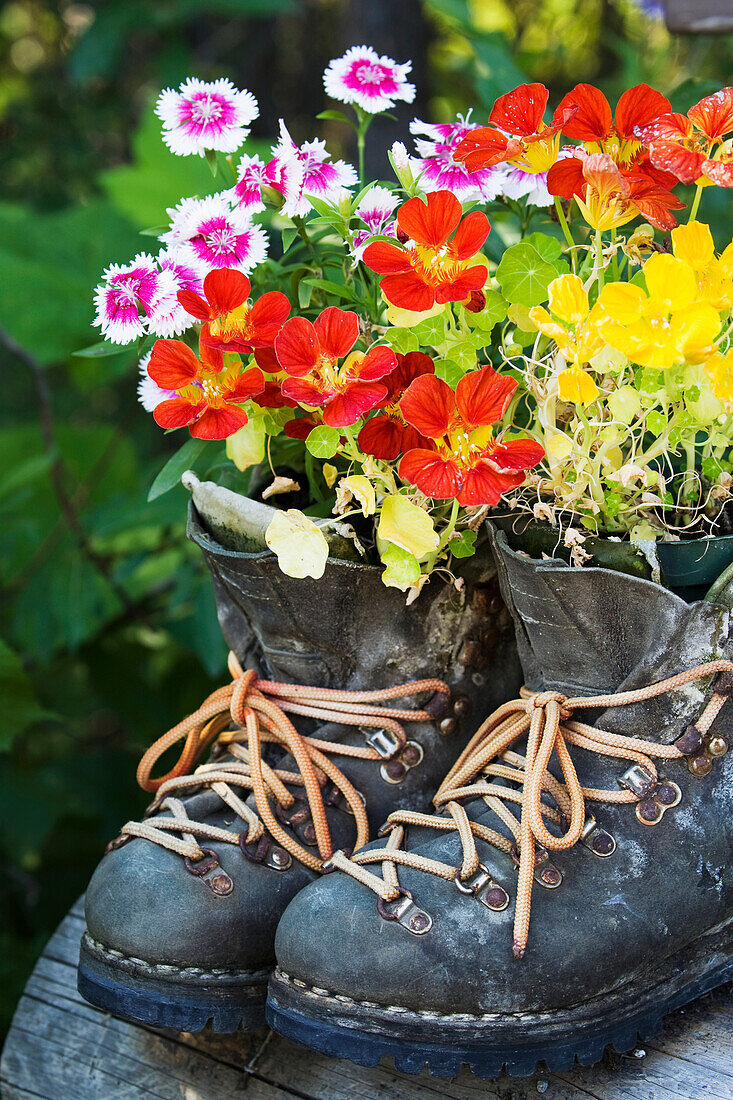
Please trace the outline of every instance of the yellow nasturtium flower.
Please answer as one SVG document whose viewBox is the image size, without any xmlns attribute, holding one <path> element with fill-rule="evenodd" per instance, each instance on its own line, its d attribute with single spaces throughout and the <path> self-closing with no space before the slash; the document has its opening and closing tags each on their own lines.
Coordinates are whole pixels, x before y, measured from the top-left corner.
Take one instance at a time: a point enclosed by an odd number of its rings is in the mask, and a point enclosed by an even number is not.
<svg viewBox="0 0 733 1100">
<path fill-rule="evenodd" d="M 716 353 L 708 359 L 705 365 L 705 370 L 710 382 L 710 386 L 715 396 L 727 405 L 733 405 L 733 349 L 729 349 L 724 355 Z"/>
<path fill-rule="evenodd" d="M 599 391 L 590 373 L 582 366 L 603 349 L 604 341 L 598 329 L 599 313 L 595 306 L 591 311 L 587 293 L 580 279 L 574 275 L 561 275 L 549 285 L 549 311 L 540 305 L 529 310 L 530 319 L 542 333 L 554 341 L 569 366 L 558 375 L 560 399 L 578 404 L 587 404 L 595 400 Z"/>
<path fill-rule="evenodd" d="M 699 221 L 676 227 L 671 234 L 674 257 L 685 262 L 695 272 L 698 288 L 698 299 L 708 303 L 718 310 L 726 310 L 733 307 L 733 245 L 729 245 L 720 257 L 716 257 L 713 239 L 708 225 Z"/>
<path fill-rule="evenodd" d="M 643 267 L 647 290 L 632 283 L 609 283 L 602 290 L 597 303 L 600 318 L 598 324 L 599 334 L 613 347 L 637 364 L 660 369 L 669 368 L 680 362 L 702 363 L 712 354 L 721 323 L 719 311 L 708 302 L 700 302 L 698 283 L 695 271 L 685 260 L 665 254 L 655 253 Z"/>
</svg>

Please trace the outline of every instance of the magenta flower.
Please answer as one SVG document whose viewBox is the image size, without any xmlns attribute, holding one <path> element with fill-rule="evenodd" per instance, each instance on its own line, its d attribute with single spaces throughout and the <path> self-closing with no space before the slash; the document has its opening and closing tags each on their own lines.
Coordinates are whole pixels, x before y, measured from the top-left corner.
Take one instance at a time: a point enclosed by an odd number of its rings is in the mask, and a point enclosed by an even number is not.
<svg viewBox="0 0 733 1100">
<path fill-rule="evenodd" d="M 503 171 L 492 167 L 469 173 L 464 165 L 454 160 L 452 154 L 467 133 L 477 128 L 479 124 L 471 123 L 469 111 L 465 119 L 460 115 L 455 123 L 431 124 L 415 119 L 410 125 L 411 134 L 416 135 L 415 143 L 419 158 L 413 160 L 411 166 L 415 176 L 420 178 L 420 187 L 426 192 L 449 190 L 463 203 L 471 201 L 486 202 L 494 199 L 501 191 Z"/>
<path fill-rule="evenodd" d="M 399 199 L 391 190 L 376 183 L 371 187 L 358 204 L 355 212 L 367 228 L 358 228 L 352 238 L 351 251 L 355 265 L 362 258 L 366 245 L 375 235 L 396 237 L 395 222 L 392 216 Z"/>
<path fill-rule="evenodd" d="M 253 224 L 247 210 L 241 207 L 233 210 L 224 193 L 201 198 L 186 198 L 175 208 L 167 212 L 171 215 L 171 228 L 159 238 L 168 246 L 168 252 L 177 263 L 189 266 L 202 276 L 214 269 L 234 268 L 248 274 L 265 259 L 267 252 L 267 238 L 263 228 Z"/>
<path fill-rule="evenodd" d="M 160 251 L 158 261 L 161 272 L 168 272 L 172 276 L 171 285 L 171 293 L 159 300 L 149 315 L 149 331 L 158 337 L 167 338 L 179 335 L 191 327 L 191 318 L 178 300 L 178 292 L 186 290 L 200 295 L 203 291 L 201 272 L 189 265 L 179 262 L 166 251 Z"/>
<path fill-rule="evenodd" d="M 284 196 L 301 194 L 304 171 L 298 156 L 294 154 L 289 156 L 282 153 L 266 163 L 258 156 L 245 155 L 240 159 L 237 183 L 230 193 L 233 203 L 251 213 L 264 210 L 265 206 L 262 197 L 262 188 L 266 186 L 278 191 Z"/>
<path fill-rule="evenodd" d="M 343 160 L 331 161 L 323 140 L 315 139 L 297 147 L 281 118 L 279 143 L 273 148 L 275 167 L 282 172 L 281 183 L 272 185 L 284 195 L 285 201 L 282 212 L 286 217 L 303 216 L 311 207 L 307 196 L 312 195 L 325 201 L 336 202 L 342 189 L 354 186 L 358 181 L 356 170 Z M 288 170 L 295 160 L 300 166 L 303 176 L 298 180 L 296 171 Z"/>
<path fill-rule="evenodd" d="M 398 99 L 410 103 L 414 100 L 416 90 L 414 85 L 407 82 L 406 77 L 412 67 L 411 61 L 401 65 L 385 55 L 381 57 L 369 46 L 356 46 L 349 49 L 342 57 L 332 60 L 324 73 L 324 87 L 329 96 L 344 103 L 355 105 L 372 114 L 393 108 Z"/>
<path fill-rule="evenodd" d="M 257 101 L 249 91 L 238 91 L 227 78 L 208 83 L 190 77 L 181 84 L 178 92 L 169 88 L 161 92 L 154 110 L 163 123 L 162 138 L 175 155 L 203 155 L 207 149 L 229 153 L 239 148 L 249 132 L 248 126 L 258 115 Z"/>
<path fill-rule="evenodd" d="M 96 312 L 93 324 L 99 326 L 103 337 L 116 344 L 127 344 L 149 332 L 149 321 L 162 302 L 174 298 L 177 292 L 176 279 L 172 272 L 159 270 L 156 260 L 148 254 L 141 253 L 128 265 L 111 264 L 103 273 L 102 282 L 95 288 L 94 299 Z"/>
</svg>

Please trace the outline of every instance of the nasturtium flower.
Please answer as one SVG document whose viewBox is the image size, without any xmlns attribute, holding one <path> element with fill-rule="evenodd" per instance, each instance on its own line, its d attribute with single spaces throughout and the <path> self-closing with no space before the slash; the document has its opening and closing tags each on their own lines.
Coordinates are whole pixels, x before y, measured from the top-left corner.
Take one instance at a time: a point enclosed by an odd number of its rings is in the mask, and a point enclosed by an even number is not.
<svg viewBox="0 0 733 1100">
<path fill-rule="evenodd" d="M 166 244 L 173 259 L 188 263 L 202 275 L 216 268 L 233 268 L 249 274 L 267 256 L 267 236 L 262 227 L 253 224 L 246 209 L 233 209 L 223 193 L 200 198 L 186 198 L 175 208 L 168 211 L 171 216 L 170 229 L 159 238 Z"/>
<path fill-rule="evenodd" d="M 442 380 L 431 374 L 421 375 L 411 384 L 400 403 L 403 416 L 418 432 L 432 441 L 432 448 L 413 448 L 403 456 L 399 466 L 399 475 L 429 496 L 438 499 L 455 499 L 463 506 L 496 505 L 504 492 L 523 484 L 527 470 L 541 462 L 545 450 L 531 438 L 517 438 L 505 442 L 494 438 L 491 426 L 501 419 L 517 387 L 517 382 L 509 376 L 503 376 L 487 366 L 464 375 L 454 391 Z"/>
<path fill-rule="evenodd" d="M 713 394 L 729 408 L 733 405 L 733 349 L 729 349 L 725 354 L 716 352 L 705 362 L 705 369 Z"/>
<path fill-rule="evenodd" d="M 586 153 L 558 161 L 548 175 L 548 186 L 551 192 L 569 200 L 574 198 L 586 222 L 593 228 L 602 232 L 622 226 L 640 215 L 659 229 L 670 229 L 677 225 L 671 210 L 681 209 L 684 205 L 667 188 L 647 175 L 624 173 L 608 153 Z"/>
<path fill-rule="evenodd" d="M 192 77 L 181 84 L 178 91 L 169 88 L 161 92 L 154 110 L 163 123 L 162 138 L 173 154 L 182 155 L 197 154 L 203 156 L 208 149 L 230 154 L 239 148 L 249 133 L 249 124 L 259 116 L 256 98 L 248 91 L 240 91 L 226 78 L 207 83 Z"/>
<path fill-rule="evenodd" d="M 426 203 L 415 196 L 400 207 L 397 214 L 398 227 L 407 239 L 405 247 L 384 242 L 374 242 L 367 247 L 364 254 L 365 265 L 384 277 L 380 281 L 381 290 L 387 300 L 398 307 L 417 312 L 431 309 L 434 305 L 467 299 L 472 291 L 482 289 L 488 276 L 487 266 L 473 263 L 491 229 L 484 213 L 475 211 L 462 218 L 462 208 L 457 198 L 449 190 L 428 193 Z"/>
<path fill-rule="evenodd" d="M 434 362 L 429 355 L 419 352 L 413 352 L 405 355 L 397 354 L 397 366 L 384 380 L 387 390 L 387 394 L 376 414 L 366 421 L 359 434 L 358 441 L 361 450 L 379 459 L 392 460 L 412 448 L 429 445 L 427 440 L 404 420 L 399 403 L 405 392 L 414 379 L 423 374 L 435 374 Z"/>
<path fill-rule="evenodd" d="M 646 84 L 640 84 L 626 90 L 620 97 L 614 115 L 605 95 L 593 85 L 580 83 L 563 97 L 557 111 L 576 109 L 574 115 L 563 126 L 563 136 L 583 143 L 588 153 L 601 152 L 608 154 L 619 165 L 627 168 L 639 163 L 644 151 L 643 143 L 636 134 L 637 128 L 647 125 L 663 114 L 671 110 L 670 100 Z"/>
<path fill-rule="evenodd" d="M 248 416 L 241 404 L 264 388 L 262 371 L 256 367 L 242 372 L 240 358 L 232 356 L 227 364 L 221 351 L 201 345 L 199 359 L 184 342 L 173 340 L 157 340 L 148 365 L 148 374 L 161 389 L 175 392 L 176 396 L 157 404 L 153 411 L 154 418 L 161 427 L 168 429 L 188 426 L 192 436 L 203 439 L 225 439 L 247 424 Z"/>
<path fill-rule="evenodd" d="M 156 407 L 164 401 L 178 396 L 174 390 L 164 390 L 148 375 L 148 365 L 153 351 L 149 351 L 139 362 L 138 367 L 139 377 L 137 391 L 139 402 L 147 412 L 153 413 Z"/>
<path fill-rule="evenodd" d="M 295 317 L 285 322 L 275 342 L 275 351 L 279 364 L 288 376 L 281 386 L 283 395 L 303 405 L 323 409 L 323 422 L 332 427 L 350 426 L 387 397 L 387 387 L 381 380 L 397 366 L 395 351 L 385 346 L 372 346 L 367 352 L 351 351 L 359 336 L 358 318 L 355 313 L 329 306 L 313 323 L 302 317 Z"/>
<path fill-rule="evenodd" d="M 234 351 L 247 354 L 258 348 L 272 346 L 279 331 L 290 312 L 290 304 L 286 296 L 278 291 L 267 292 L 250 306 L 247 301 L 252 286 L 246 275 L 234 269 L 217 269 L 206 276 L 203 283 L 203 296 L 187 291 L 180 291 L 177 298 L 189 315 L 204 323 L 200 335 L 201 343 L 227 351 Z"/>
<path fill-rule="evenodd" d="M 325 91 L 330 97 L 346 104 L 354 104 L 367 113 L 373 114 L 392 109 L 398 100 L 410 103 L 415 99 L 416 87 L 405 79 L 413 66 L 411 62 L 399 64 L 387 56 L 379 56 L 374 49 L 368 46 L 353 46 L 342 57 L 331 60 L 324 73 L 323 80 Z"/>
<path fill-rule="evenodd" d="M 541 306 L 533 307 L 529 312 L 529 318 L 539 331 L 553 340 L 569 366 L 558 374 L 559 393 L 562 400 L 586 405 L 595 400 L 599 391 L 592 377 L 582 366 L 594 357 L 605 345 L 597 326 L 600 314 L 596 308 L 590 309 L 587 292 L 578 276 L 568 274 L 558 277 L 549 286 L 549 310 Z"/>
<path fill-rule="evenodd" d="M 632 362 L 653 368 L 667 368 L 681 362 L 701 363 L 713 353 L 715 340 L 720 330 L 720 314 L 714 307 L 700 299 L 695 271 L 683 260 L 667 254 L 655 253 L 643 266 L 647 291 L 635 284 L 618 282 L 606 284 L 598 299 L 599 320 L 598 329 L 603 338 Z"/>
<path fill-rule="evenodd" d="M 697 278 L 700 299 L 705 301 L 721 311 L 733 307 L 733 245 L 729 245 L 720 257 L 715 256 L 714 242 L 708 225 L 697 222 L 691 222 L 685 225 L 678 226 L 671 234 L 673 254 L 676 258 L 684 261 L 694 270 Z"/>
<path fill-rule="evenodd" d="M 701 100 L 684 115 L 671 111 L 636 129 L 636 136 L 648 145 L 650 158 L 653 165 L 673 174 L 683 183 L 713 183 L 725 187 L 733 187 L 733 150 L 727 136 L 733 132 L 733 87 L 726 87 Z"/>
<path fill-rule="evenodd" d="M 414 118 L 410 125 L 410 131 L 414 135 L 418 158 L 413 163 L 415 175 L 419 176 L 421 189 L 426 192 L 445 190 L 452 192 L 462 203 L 474 201 L 485 202 L 492 200 L 501 193 L 505 174 L 501 167 L 489 167 L 469 172 L 465 165 L 455 160 L 453 154 L 464 138 L 473 131 L 479 128 L 479 124 L 470 121 L 470 110 L 465 118 L 459 114 L 456 122 L 432 124 Z"/>
<path fill-rule="evenodd" d="M 473 130 L 465 136 L 454 152 L 454 158 L 465 165 L 470 172 L 505 163 L 530 173 L 546 173 L 559 156 L 560 133 L 577 112 L 577 108 L 557 109 L 549 126 L 543 120 L 549 96 L 548 88 L 541 84 L 523 84 L 497 99 L 490 113 L 488 126 Z"/>
</svg>

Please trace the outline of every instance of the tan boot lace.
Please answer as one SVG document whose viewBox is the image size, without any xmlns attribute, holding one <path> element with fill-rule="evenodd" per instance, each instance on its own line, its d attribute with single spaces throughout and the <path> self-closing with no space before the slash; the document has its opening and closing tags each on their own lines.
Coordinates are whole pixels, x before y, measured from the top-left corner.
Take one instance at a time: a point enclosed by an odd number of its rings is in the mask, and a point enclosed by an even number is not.
<svg viewBox="0 0 733 1100">
<path fill-rule="evenodd" d="M 557 692 L 523 693 L 524 697 L 502 705 L 482 724 L 439 788 L 433 803 L 451 816 L 437 816 L 400 810 L 390 815 L 381 833 L 390 833 L 385 847 L 352 855 L 336 852 L 325 869 L 339 868 L 373 890 L 386 903 L 410 893 L 401 888 L 396 868 L 401 865 L 457 882 L 458 886 L 475 876 L 480 867 L 475 837 L 513 856 L 518 867 L 513 950 L 514 957 L 522 958 L 527 944 L 533 884 L 538 852 L 566 850 L 578 843 L 584 828 L 586 800 L 604 803 L 639 803 L 642 809 L 654 795 L 669 802 L 671 787 L 681 796 L 675 784 L 661 786 L 653 757 L 669 761 L 686 755 L 675 745 L 660 744 L 603 730 L 571 719 L 574 712 L 586 708 L 609 708 L 639 703 L 719 673 L 731 674 L 733 661 L 720 659 L 704 664 L 644 688 L 602 696 L 568 698 Z M 568 745 L 631 762 L 641 767 L 641 789 L 604 790 L 580 786 Z M 401 849 L 409 825 L 458 832 L 462 846 L 462 864 L 457 867 Z M 696 736 L 704 737 L 733 688 L 730 675 L 720 678 L 702 714 L 693 727 Z M 514 837 L 514 842 L 494 830 L 469 819 L 462 802 L 481 796 Z M 564 784 L 547 771 L 553 753 L 561 768 Z M 512 751 L 510 746 L 527 734 L 525 755 Z M 382 878 L 367 869 L 370 864 L 382 864 Z M 548 830 L 545 819 L 563 831 L 558 836 Z M 521 807 L 518 818 L 505 803 L 514 803 Z M 490 781 L 497 778 L 517 785 L 509 788 Z M 557 808 L 542 801 L 543 794 L 551 796 Z"/>
<path fill-rule="evenodd" d="M 402 722 L 434 721 L 429 711 L 387 708 L 380 703 L 427 692 L 449 695 L 449 687 L 437 678 L 415 681 L 376 691 L 341 691 L 258 679 L 254 671 L 243 671 L 235 655 L 230 652 L 229 669 L 234 682 L 213 692 L 197 710 L 156 741 L 145 753 L 136 772 L 140 787 L 157 793 L 147 815 L 166 809 L 172 816 L 148 816 L 142 822 L 129 822 L 121 829 L 121 837 L 142 837 L 195 862 L 206 854 L 198 841 L 205 839 L 250 846 L 266 833 L 300 862 L 317 872 L 333 852 L 322 789 L 329 779 L 355 817 L 357 848 L 368 842 L 369 826 L 362 796 L 329 757 L 333 755 L 370 760 L 385 759 L 375 748 L 345 745 L 300 735 L 287 717 L 287 712 L 346 725 L 391 731 L 400 749 L 407 740 Z M 179 795 L 207 788 L 212 789 L 246 826 L 246 835 L 190 818 Z M 280 823 L 272 810 L 270 799 L 287 811 L 298 801 L 285 784 L 303 787 L 319 857 L 302 847 Z M 262 745 L 276 742 L 291 754 L 297 765 L 297 773 L 271 767 L 262 759 Z M 152 770 L 163 753 L 185 737 L 184 747 L 175 766 L 161 778 L 152 778 Z M 190 773 L 195 761 L 214 741 L 234 759 L 206 763 Z M 250 808 L 233 788 L 253 791 L 257 812 Z"/>
</svg>

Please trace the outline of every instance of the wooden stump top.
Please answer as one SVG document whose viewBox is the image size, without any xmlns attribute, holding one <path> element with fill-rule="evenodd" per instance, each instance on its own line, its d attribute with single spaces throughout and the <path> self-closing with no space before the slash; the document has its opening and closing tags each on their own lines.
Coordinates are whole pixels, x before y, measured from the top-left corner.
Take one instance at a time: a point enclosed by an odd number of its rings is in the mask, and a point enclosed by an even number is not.
<svg viewBox="0 0 733 1100">
<path fill-rule="evenodd" d="M 529 1100 L 541 1095 L 558 1100 L 733 1100 L 733 984 L 668 1017 L 661 1035 L 642 1050 L 623 1056 L 608 1054 L 600 1065 L 557 1074 L 539 1072 L 532 1077 L 480 1080 L 464 1069 L 454 1081 L 398 1073 L 388 1065 L 367 1069 L 309 1052 L 267 1031 L 231 1036 L 159 1032 L 123 1022 L 89 1006 L 76 991 L 76 966 L 83 923 L 81 901 L 59 926 L 32 974 L 17 1009 L 0 1063 L 0 1084 L 3 1100 L 138 1100 L 148 1096 L 164 1100 L 225 1100 L 241 1096 L 251 1100 L 422 1100 L 495 1098 L 499 1100 Z"/>
</svg>

